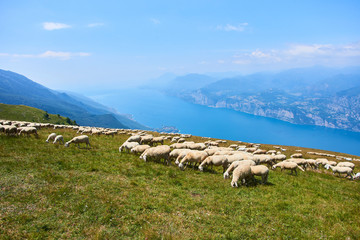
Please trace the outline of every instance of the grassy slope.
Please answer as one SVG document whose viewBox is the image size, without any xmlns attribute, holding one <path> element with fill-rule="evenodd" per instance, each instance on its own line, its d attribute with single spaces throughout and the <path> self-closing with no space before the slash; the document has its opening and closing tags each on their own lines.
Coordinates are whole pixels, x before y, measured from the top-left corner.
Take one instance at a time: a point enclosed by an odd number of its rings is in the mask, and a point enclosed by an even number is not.
<svg viewBox="0 0 360 240">
<path fill-rule="evenodd" d="M 313 239 L 326 238 L 333 239 L 360 239 L 360 183 L 328 174 L 308 171 L 292 177 L 288 172 L 271 171 L 268 185 L 249 186 L 236 189 L 230 187 L 230 180 L 223 180 L 220 167 L 214 171 L 201 172 L 188 169 L 181 171 L 173 165 L 169 166 L 153 162 L 143 162 L 133 155 L 118 152 L 118 148 L 128 136 L 122 135 L 113 137 L 101 136 L 90 136 L 92 149 L 79 149 L 74 146 L 68 148 L 45 143 L 45 139 L 52 130 L 39 130 L 39 138 L 29 137 L 7 137 L 0 134 L 0 239 L 47 238 L 61 239 L 76 238 L 112 239 L 157 239 L 161 237 L 168 239 L 233 239 L 256 238 Z M 76 135 L 73 130 L 55 130 L 67 140 Z"/>
<path fill-rule="evenodd" d="M 66 117 L 59 116 L 54 114 L 49 114 L 49 119 L 45 119 L 44 117 L 45 111 L 35 108 L 27 106 L 21 105 L 14 105 L 4 104 L 0 103 L 0 119 L 14 120 L 21 121 L 37 122 L 42 123 L 47 123 L 60 124 L 69 125 L 66 121 Z"/>
</svg>

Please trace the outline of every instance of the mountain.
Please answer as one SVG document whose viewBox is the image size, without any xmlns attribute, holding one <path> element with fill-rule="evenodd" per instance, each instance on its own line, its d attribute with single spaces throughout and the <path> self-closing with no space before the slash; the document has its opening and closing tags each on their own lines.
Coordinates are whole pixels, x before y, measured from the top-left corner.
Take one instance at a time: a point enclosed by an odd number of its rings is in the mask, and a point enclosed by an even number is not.
<svg viewBox="0 0 360 240">
<path fill-rule="evenodd" d="M 257 73 L 249 75 L 230 78 L 221 79 L 194 90 L 184 91 L 173 94 L 193 103 L 220 108 L 228 108 L 243 112 L 282 120 L 297 124 L 315 125 L 360 132 L 360 68 L 356 67 L 344 69 L 336 69 L 321 67 L 317 67 L 298 69 L 292 69 L 277 73 Z"/>
<path fill-rule="evenodd" d="M 86 126 L 92 126 L 116 128 L 127 128 L 150 129 L 124 116 L 117 113 L 113 110 L 78 94 L 55 91 L 47 88 L 29 79 L 24 76 L 10 71 L 0 70 L 0 103 L 19 105 L 25 105 L 41 109 L 50 113 L 57 114 L 68 117 L 75 120 L 78 124 Z"/>
</svg>

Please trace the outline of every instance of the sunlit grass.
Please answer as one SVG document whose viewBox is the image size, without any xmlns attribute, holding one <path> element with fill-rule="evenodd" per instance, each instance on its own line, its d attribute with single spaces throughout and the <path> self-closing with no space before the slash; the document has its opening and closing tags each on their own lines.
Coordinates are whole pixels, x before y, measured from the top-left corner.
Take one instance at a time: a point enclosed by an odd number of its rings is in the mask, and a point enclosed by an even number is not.
<svg viewBox="0 0 360 240">
<path fill-rule="evenodd" d="M 214 171 L 200 172 L 189 168 L 182 172 L 173 164 L 169 166 L 153 162 L 144 162 L 134 155 L 118 152 L 118 148 L 128 136 L 124 135 L 110 136 L 90 136 L 91 149 L 62 146 L 44 143 L 48 134 L 55 131 L 68 140 L 77 134 L 71 130 L 39 130 L 39 137 L 7 137 L 0 134 L 0 239 L 46 238 L 59 239 L 77 238 L 112 239 L 252 239 L 256 238 L 309 239 L 329 238 L 334 239 L 360 239 L 360 191 L 359 182 L 352 181 L 329 174 L 314 172 L 302 172 L 297 176 L 290 175 L 289 172 L 271 171 L 268 185 L 252 185 L 235 189 L 230 187 L 230 180 L 224 180 L 221 175 L 222 169 L 217 167 Z"/>
</svg>

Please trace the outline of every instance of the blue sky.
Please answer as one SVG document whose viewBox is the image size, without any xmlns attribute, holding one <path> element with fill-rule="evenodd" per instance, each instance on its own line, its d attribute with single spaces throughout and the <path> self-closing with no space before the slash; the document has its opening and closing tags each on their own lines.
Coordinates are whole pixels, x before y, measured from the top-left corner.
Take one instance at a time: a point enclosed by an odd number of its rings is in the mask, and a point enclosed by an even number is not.
<svg viewBox="0 0 360 240">
<path fill-rule="evenodd" d="M 250 1 L 135 1 L 85 1 L 81 0 L 43 1 L 24 0 L 12 1 L 0 0 L 0 68 L 20 73 L 50 88 L 72 90 L 98 88 L 118 88 L 140 84 L 168 72 L 179 74 L 235 71 L 245 74 L 258 71 L 269 71 L 317 65 L 341 67 L 360 65 L 360 1 L 354 0 L 280 1 L 276 0 Z"/>
</svg>

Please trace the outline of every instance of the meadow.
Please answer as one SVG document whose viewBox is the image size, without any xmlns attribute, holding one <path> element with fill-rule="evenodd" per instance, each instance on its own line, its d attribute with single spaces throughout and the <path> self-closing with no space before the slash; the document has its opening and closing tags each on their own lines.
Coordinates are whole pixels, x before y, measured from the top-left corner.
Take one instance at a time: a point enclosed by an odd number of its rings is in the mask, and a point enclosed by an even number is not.
<svg viewBox="0 0 360 240">
<path fill-rule="evenodd" d="M 118 148 L 129 136 L 124 134 L 113 136 L 90 136 L 91 149 L 79 148 L 73 145 L 66 149 L 63 145 L 54 145 L 45 141 L 49 133 L 54 132 L 63 135 L 66 141 L 77 135 L 74 130 L 60 129 L 41 129 L 38 137 L 10 137 L 0 134 L 0 239 L 169 239 L 360 239 L 360 182 L 334 176 L 327 170 L 299 172 L 297 176 L 278 169 L 270 172 L 268 184 L 263 185 L 255 183 L 237 188 L 231 188 L 229 179 L 223 180 L 221 167 L 203 172 L 189 167 L 182 172 L 173 163 L 169 166 L 155 162 L 144 162 L 134 155 L 126 153 L 119 153 Z M 299 148 L 287 147 L 287 155 Z M 205 141 L 198 137 L 192 137 L 196 141 Z M 270 149 L 272 146 L 265 145 L 261 148 Z"/>
</svg>

